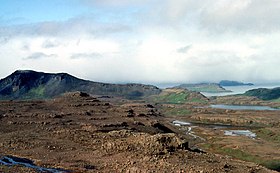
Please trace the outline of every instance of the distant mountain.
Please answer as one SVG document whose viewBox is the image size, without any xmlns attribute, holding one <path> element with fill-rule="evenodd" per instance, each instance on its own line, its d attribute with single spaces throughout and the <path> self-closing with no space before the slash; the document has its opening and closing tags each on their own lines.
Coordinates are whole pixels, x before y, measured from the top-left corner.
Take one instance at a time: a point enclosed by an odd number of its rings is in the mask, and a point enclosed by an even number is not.
<svg viewBox="0 0 280 173">
<path fill-rule="evenodd" d="M 176 88 L 180 88 L 187 89 L 191 91 L 202 92 L 215 93 L 228 92 L 232 92 L 228 90 L 227 90 L 218 84 L 216 83 L 200 83 L 196 84 L 182 84 L 178 86 L 174 87 Z"/>
<path fill-rule="evenodd" d="M 251 83 L 246 83 L 235 81 L 223 80 L 219 82 L 219 85 L 224 86 L 242 86 L 246 85 L 251 86 L 255 84 Z"/>
<path fill-rule="evenodd" d="M 278 88 L 269 89 L 265 88 L 253 89 L 246 92 L 245 93 L 244 95 L 249 96 L 254 96 L 260 99 L 265 100 L 270 100 L 279 99 L 280 97 L 280 87 L 276 87 Z"/>
<path fill-rule="evenodd" d="M 160 93 L 162 91 L 156 87 L 151 85 L 135 84 L 113 84 L 94 82 L 77 78 L 66 73 L 58 73 L 56 74 L 39 72 L 28 70 L 18 70 L 13 73 L 5 78 L 0 80 L 0 99 L 39 99 L 52 98 L 67 92 L 78 91 L 86 92 L 93 95 L 103 95 L 123 97 L 131 99 L 135 99 Z"/>
</svg>

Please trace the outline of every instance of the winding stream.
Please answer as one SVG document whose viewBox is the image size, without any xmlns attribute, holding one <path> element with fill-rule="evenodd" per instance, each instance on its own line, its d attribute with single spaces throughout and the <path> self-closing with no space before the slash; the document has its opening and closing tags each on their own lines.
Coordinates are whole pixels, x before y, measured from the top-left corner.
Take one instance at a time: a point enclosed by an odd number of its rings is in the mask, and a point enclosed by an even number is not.
<svg viewBox="0 0 280 173">
<path fill-rule="evenodd" d="M 35 165 L 33 161 L 25 158 L 21 158 L 12 156 L 4 156 L 0 157 L 0 164 L 7 166 L 11 166 L 20 165 L 25 167 L 34 169 L 38 171 L 38 172 L 47 173 L 70 173 L 71 171 L 58 168 L 46 168 Z"/>
</svg>

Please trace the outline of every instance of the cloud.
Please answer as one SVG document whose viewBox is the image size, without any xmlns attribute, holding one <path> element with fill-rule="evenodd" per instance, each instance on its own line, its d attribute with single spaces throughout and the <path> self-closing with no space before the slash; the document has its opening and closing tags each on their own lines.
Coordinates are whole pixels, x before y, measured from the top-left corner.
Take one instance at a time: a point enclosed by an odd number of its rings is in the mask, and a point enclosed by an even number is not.
<svg viewBox="0 0 280 173">
<path fill-rule="evenodd" d="M 182 47 L 178 49 L 177 50 L 178 53 L 186 53 L 191 49 L 192 45 L 189 45 Z"/>
<path fill-rule="evenodd" d="M 112 23 L 108 23 L 100 21 L 95 21 L 97 20 L 90 16 L 88 17 L 79 17 L 70 19 L 66 21 L 58 22 L 53 21 L 49 22 L 44 22 L 29 24 L 16 25 L 8 26 L 0 26 L 0 38 L 5 36 L 12 37 L 23 36 L 36 37 L 40 36 L 53 37 L 75 37 L 82 33 L 86 34 L 92 37 L 103 37 L 110 36 L 116 34 L 123 33 L 127 33 L 132 30 L 130 26 L 120 22 Z M 42 46 L 54 46 L 58 43 L 50 40 Z"/>
<path fill-rule="evenodd" d="M 262 33 L 274 31 L 279 31 L 280 25 L 279 23 L 275 22 L 280 16 L 279 12 L 280 6 L 280 1 L 274 0 L 270 0 L 265 3 L 261 0 L 210 0 L 206 1 L 202 0 L 176 0 L 178 1 L 167 0 L 166 6 L 164 8 L 165 15 L 160 15 L 169 21 L 174 21 L 178 23 L 195 24 L 200 27 L 208 31 L 221 33 L 219 32 L 262 32 Z"/>
<path fill-rule="evenodd" d="M 0 25 L 0 64 L 4 66 L 0 71 L 0 75 L 6 74 L 7 71 L 13 71 L 17 68 L 32 69 L 50 72 L 64 71 L 80 77 L 97 81 L 116 82 L 143 82 L 148 83 L 173 82 L 218 81 L 222 79 L 228 79 L 254 81 L 276 81 L 280 80 L 275 74 L 280 73 L 278 56 L 280 52 L 279 47 L 280 41 L 280 23 L 278 22 L 280 6 L 277 0 L 264 1 L 260 0 L 153 0 L 134 1 L 124 0 L 117 1 L 110 0 L 79 0 L 83 5 L 90 9 L 88 13 L 85 13 L 65 21 L 54 20 L 36 23 L 25 23 L 18 25 Z"/>
<path fill-rule="evenodd" d="M 41 52 L 36 52 L 22 59 L 27 60 L 37 60 L 45 58 L 56 57 L 58 56 L 54 54 L 52 54 L 48 55 Z"/>
<path fill-rule="evenodd" d="M 52 48 L 56 47 L 60 45 L 57 41 L 53 40 L 47 40 L 43 42 L 42 45 L 43 48 L 48 48 L 46 49 L 51 48 Z"/>
<path fill-rule="evenodd" d="M 7 37 L 3 37 L 1 38 L 0 36 L 0 44 L 6 44 L 8 42 L 8 38 Z"/>
<path fill-rule="evenodd" d="M 85 58 L 94 59 L 103 57 L 104 56 L 98 53 L 77 53 L 79 54 L 75 54 L 71 55 L 71 59 L 76 59 Z"/>
<path fill-rule="evenodd" d="M 279 10 L 280 8 L 280 1 L 274 0 L 270 0 L 265 3 L 261 0 L 184 0 L 165 0 L 161 1 L 153 0 L 146 3 L 146 6 L 138 11 L 138 17 L 133 20 L 146 24 L 149 29 L 161 26 L 161 28 L 171 28 L 175 30 L 174 32 L 181 33 L 177 31 L 185 32 L 191 29 L 199 30 L 203 32 L 207 32 L 210 34 L 218 34 L 231 32 L 236 33 L 263 33 L 279 31 L 280 23 L 274 22 L 280 18 Z M 126 5 L 126 8 L 130 8 L 128 4 L 124 3 L 123 5 Z"/>
</svg>

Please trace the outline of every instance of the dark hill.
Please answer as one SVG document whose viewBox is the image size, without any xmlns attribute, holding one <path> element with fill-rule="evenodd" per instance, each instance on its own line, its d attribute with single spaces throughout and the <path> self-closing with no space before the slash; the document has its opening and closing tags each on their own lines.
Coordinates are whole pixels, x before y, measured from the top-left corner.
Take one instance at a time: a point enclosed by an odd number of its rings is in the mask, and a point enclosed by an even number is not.
<svg viewBox="0 0 280 173">
<path fill-rule="evenodd" d="M 280 87 L 276 87 L 278 88 L 269 89 L 265 88 L 253 89 L 246 92 L 245 93 L 244 95 L 249 96 L 254 96 L 260 99 L 265 100 L 271 100 L 280 98 Z"/>
<path fill-rule="evenodd" d="M 78 91 L 86 92 L 93 95 L 105 95 L 112 96 L 123 97 L 131 99 L 135 99 L 146 96 L 158 94 L 162 91 L 154 86 L 149 85 L 137 84 L 113 84 L 94 82 L 77 78 L 66 73 L 58 73 L 56 74 L 39 72 L 28 70 L 18 70 L 13 73 L 5 78 L 0 80 L 0 99 L 39 99 L 52 98 L 67 92 Z"/>
<path fill-rule="evenodd" d="M 251 83 L 246 83 L 235 81 L 223 80 L 219 82 L 219 85 L 224 86 L 242 86 L 246 85 L 251 86 L 255 84 Z"/>
</svg>

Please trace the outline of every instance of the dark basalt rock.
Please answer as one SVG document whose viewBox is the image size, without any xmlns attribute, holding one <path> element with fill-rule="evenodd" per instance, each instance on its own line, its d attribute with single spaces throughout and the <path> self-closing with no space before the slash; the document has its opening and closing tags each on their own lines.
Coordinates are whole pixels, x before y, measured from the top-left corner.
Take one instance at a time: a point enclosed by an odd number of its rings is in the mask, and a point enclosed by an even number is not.
<svg viewBox="0 0 280 173">
<path fill-rule="evenodd" d="M 5 78 L 0 80 L 0 99 L 44 99 L 53 98 L 61 95 L 68 92 L 80 91 L 80 97 L 87 97 L 90 95 L 104 95 L 108 97 L 108 98 L 116 96 L 131 99 L 136 99 L 147 96 L 158 94 L 162 91 L 158 88 L 152 85 L 134 84 L 114 84 L 94 82 L 77 78 L 73 76 L 66 73 L 47 73 L 39 72 L 28 70 L 18 70 L 13 73 Z"/>
</svg>

